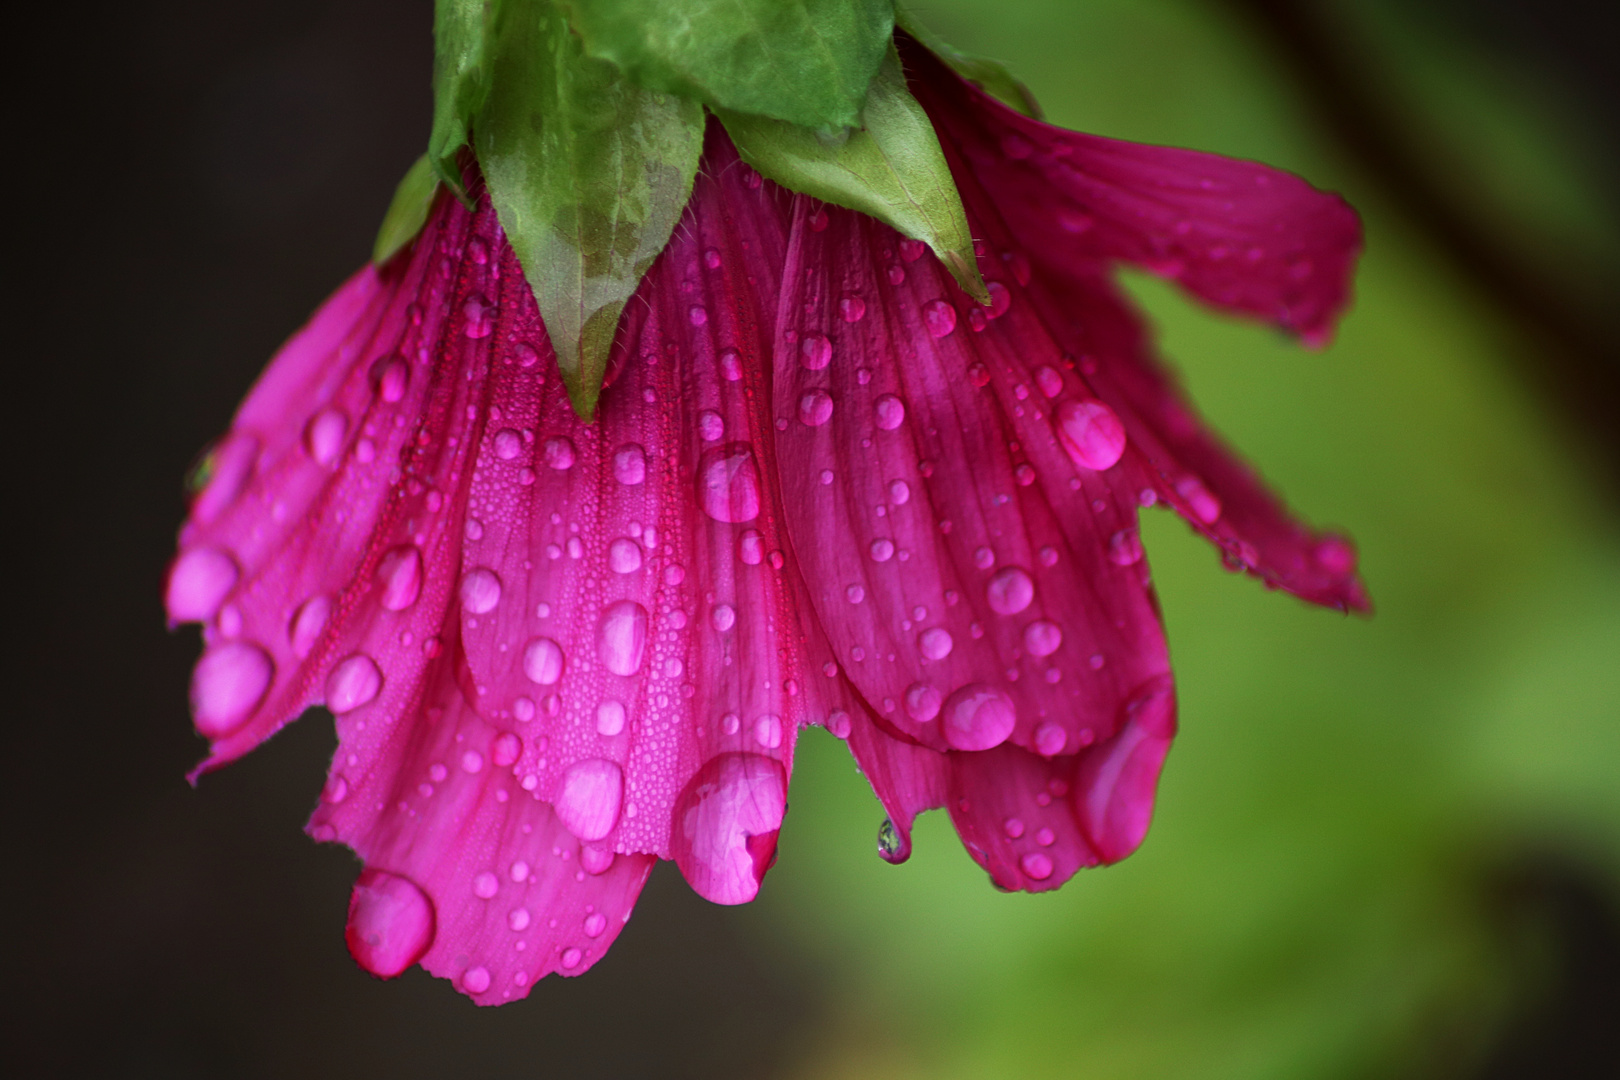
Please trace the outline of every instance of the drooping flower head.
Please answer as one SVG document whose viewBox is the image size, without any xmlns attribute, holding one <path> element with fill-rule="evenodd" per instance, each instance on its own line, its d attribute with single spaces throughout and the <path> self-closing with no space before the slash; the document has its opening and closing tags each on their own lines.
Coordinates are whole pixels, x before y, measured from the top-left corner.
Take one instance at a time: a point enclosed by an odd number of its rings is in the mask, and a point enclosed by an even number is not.
<svg viewBox="0 0 1620 1080">
<path fill-rule="evenodd" d="M 1070 133 L 1023 114 L 1032 104 L 999 69 L 896 30 L 884 2 L 742 7 L 814 14 L 843 35 L 847 64 L 775 87 L 749 49 L 802 32 L 792 21 L 685 44 L 658 36 L 660 4 L 507 2 L 494 8 L 441 2 L 438 112 L 429 154 L 403 183 L 373 263 L 346 282 L 271 363 L 206 462 L 166 587 L 170 620 L 202 622 L 206 647 L 192 679 L 193 718 L 212 748 L 199 773 L 236 759 L 315 703 L 332 711 L 340 740 L 310 835 L 350 845 L 366 863 L 351 898 L 347 943 L 365 970 L 390 977 L 419 962 L 482 1004 L 521 998 L 540 976 L 587 970 L 621 929 L 656 858 L 673 859 L 697 893 L 723 904 L 752 900 L 774 858 L 798 730 L 816 724 L 845 739 L 886 810 L 882 854 L 903 861 L 916 814 L 944 806 L 971 854 L 1002 888 L 1042 891 L 1139 846 L 1177 720 L 1168 655 L 1136 525 L 1139 509 L 1163 502 L 1219 546 L 1227 563 L 1317 604 L 1365 607 L 1348 542 L 1303 528 L 1201 424 L 1161 365 L 1110 273 L 1124 261 L 1176 280 L 1201 299 L 1321 342 L 1344 305 L 1360 229 L 1349 207 L 1292 176 L 1251 163 Z"/>
</svg>

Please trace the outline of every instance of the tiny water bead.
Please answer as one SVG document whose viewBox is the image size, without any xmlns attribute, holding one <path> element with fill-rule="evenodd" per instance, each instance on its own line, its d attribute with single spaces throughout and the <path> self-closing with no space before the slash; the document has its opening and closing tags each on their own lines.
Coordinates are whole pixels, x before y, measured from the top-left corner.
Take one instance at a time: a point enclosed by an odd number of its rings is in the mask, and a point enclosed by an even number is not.
<svg viewBox="0 0 1620 1080">
<path fill-rule="evenodd" d="M 632 600 L 622 600 L 607 606 L 603 611 L 597 633 L 598 655 L 604 666 L 615 675 L 628 676 L 636 674 L 641 668 L 645 651 L 649 617 L 646 608 Z"/>
<path fill-rule="evenodd" d="M 909 484 L 905 481 L 897 479 L 890 482 L 888 486 L 888 495 L 890 503 L 895 506 L 906 505 L 909 501 L 911 493 Z"/>
<path fill-rule="evenodd" d="M 746 443 L 732 443 L 707 451 L 699 462 L 697 481 L 699 506 L 713 520 L 723 523 L 741 523 L 751 521 L 758 517 L 761 507 L 761 484 L 758 466 L 752 447 Z"/>
<path fill-rule="evenodd" d="M 314 415 L 307 424 L 304 435 L 305 448 L 316 463 L 328 467 L 334 464 L 341 455 L 348 429 L 348 417 L 339 409 L 327 408 Z"/>
<path fill-rule="evenodd" d="M 910 852 L 909 845 L 891 819 L 885 818 L 878 828 L 877 843 L 879 855 L 886 861 L 892 864 L 899 864 L 905 862 Z"/>
<path fill-rule="evenodd" d="M 401 974 L 423 956 L 434 940 L 436 929 L 434 906 L 421 888 L 403 876 L 368 867 L 359 876 L 351 894 L 345 936 L 348 948 L 355 961 L 367 972 L 381 978 L 392 978 Z"/>
<path fill-rule="evenodd" d="M 496 737 L 492 744 L 491 749 L 492 760 L 497 767 L 503 768 L 510 767 L 520 758 L 522 751 L 522 741 L 515 733 L 505 732 Z"/>
<path fill-rule="evenodd" d="M 755 740 L 761 746 L 768 749 L 777 749 L 782 743 L 782 724 L 780 718 L 774 715 L 767 714 L 760 717 L 756 720 L 754 728 Z"/>
<path fill-rule="evenodd" d="M 600 840 L 611 833 L 619 818 L 623 793 L 623 773 L 617 764 L 606 759 L 594 758 L 577 762 L 568 768 L 564 774 L 554 806 L 555 811 L 562 824 L 579 839 L 590 842 Z"/>
<path fill-rule="evenodd" d="M 268 654 L 256 645 L 244 642 L 229 642 L 206 650 L 194 669 L 191 684 L 191 699 L 195 724 L 199 732 L 212 739 L 221 738 L 237 730 L 252 716 L 267 693 L 274 674 L 274 666 Z"/>
<path fill-rule="evenodd" d="M 1034 733 L 1035 750 L 1043 756 L 1051 757 L 1061 752 L 1066 744 L 1067 734 L 1061 725 L 1051 721 L 1047 721 L 1038 726 Z"/>
<path fill-rule="evenodd" d="M 486 567 L 475 567 L 464 575 L 459 587 L 459 596 L 464 610 L 473 615 L 482 615 L 494 610 L 501 598 L 502 588 L 499 576 L 492 570 Z"/>
<path fill-rule="evenodd" d="M 704 410 L 699 414 L 698 423 L 699 434 L 701 439 L 706 442 L 715 442 L 723 438 L 725 427 L 724 421 L 718 412 L 711 410 Z"/>
<path fill-rule="evenodd" d="M 1222 506 L 1218 498 L 1209 491 L 1199 479 L 1192 477 L 1185 477 L 1175 483 L 1174 487 L 1177 494 L 1186 501 L 1195 519 L 1205 525 L 1211 525 L 1221 517 Z"/>
<path fill-rule="evenodd" d="M 492 899 L 499 893 L 499 881 L 494 873 L 485 870 L 475 875 L 472 881 L 472 890 L 475 896 L 481 899 Z"/>
<path fill-rule="evenodd" d="M 325 695 L 327 708 L 336 715 L 342 715 L 364 706 L 376 698 L 381 689 L 383 681 L 382 673 L 370 656 L 356 653 L 349 656 L 334 667 L 326 680 Z"/>
<path fill-rule="evenodd" d="M 895 544 L 887 538 L 880 538 L 873 541 L 869 547 L 869 554 L 873 562 L 884 563 L 895 555 Z"/>
<path fill-rule="evenodd" d="M 491 983 L 491 975 L 487 968 L 480 966 L 475 966 L 465 971 L 462 977 L 462 985 L 471 994 L 480 994 L 488 990 Z"/>
<path fill-rule="evenodd" d="M 522 671 L 531 682 L 547 686 L 556 684 L 562 676 L 565 660 L 560 644 L 550 637 L 536 637 L 527 643 L 522 654 Z"/>
</svg>

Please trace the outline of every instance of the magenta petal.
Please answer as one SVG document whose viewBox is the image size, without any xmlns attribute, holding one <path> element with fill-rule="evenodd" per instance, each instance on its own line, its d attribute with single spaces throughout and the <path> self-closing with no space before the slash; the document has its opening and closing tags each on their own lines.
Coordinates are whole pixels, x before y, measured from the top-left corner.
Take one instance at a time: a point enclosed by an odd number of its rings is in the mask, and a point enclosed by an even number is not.
<svg viewBox="0 0 1620 1080">
<path fill-rule="evenodd" d="M 1349 299 L 1349 279 L 1362 244 L 1359 218 L 1343 200 L 1277 168 L 1207 153 L 1131 143 L 1068 131 L 1021 116 L 953 73 L 930 54 L 903 38 L 903 54 L 918 97 L 941 132 L 989 192 L 1017 241 L 1039 261 L 1070 272 L 1105 261 L 1127 260 L 1173 280 L 1213 305 L 1262 317 L 1316 344 L 1324 342 Z"/>
<path fill-rule="evenodd" d="M 1000 888 L 1038 892 L 1057 888 L 1082 868 L 1102 861 L 1073 813 L 1070 802 L 1077 762 L 1073 754 L 1048 760 L 1018 747 L 1004 746 L 991 751 L 951 755 L 951 779 L 948 805 L 953 821 L 970 855 L 985 868 Z"/>
<path fill-rule="evenodd" d="M 1174 691 L 1168 679 L 1148 687 L 1127 706 L 1126 719 L 1118 734 L 1081 755 L 1072 796 L 1076 815 L 1102 861 L 1114 862 L 1126 857 L 1140 845 L 1149 827 L 1159 774 L 1176 730 Z"/>
</svg>

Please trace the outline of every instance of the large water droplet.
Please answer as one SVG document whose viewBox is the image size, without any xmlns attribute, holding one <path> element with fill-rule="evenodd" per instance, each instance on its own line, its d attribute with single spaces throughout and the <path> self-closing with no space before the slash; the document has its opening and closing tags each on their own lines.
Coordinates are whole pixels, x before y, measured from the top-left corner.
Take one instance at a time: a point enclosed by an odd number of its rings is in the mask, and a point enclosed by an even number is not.
<svg viewBox="0 0 1620 1080">
<path fill-rule="evenodd" d="M 1109 407 L 1098 400 L 1069 400 L 1057 407 L 1056 414 L 1059 441 L 1077 466 L 1090 470 L 1099 471 L 1109 468 L 1118 462 L 1126 447 L 1126 434 L 1123 424 Z"/>
<path fill-rule="evenodd" d="M 782 766 L 774 759 L 751 753 L 727 753 L 708 762 L 688 784 L 676 804 L 671 841 L 675 860 L 692 888 L 706 899 L 723 904 L 747 903 L 757 895 L 760 882 L 774 860 L 776 840 L 785 810 L 786 779 Z"/>
<path fill-rule="evenodd" d="M 905 837 L 889 818 L 885 818 L 879 827 L 877 839 L 878 852 L 885 861 L 897 865 L 906 861 L 909 857 L 911 847 L 909 839 Z"/>
<path fill-rule="evenodd" d="M 210 649 L 203 654 L 193 671 L 190 694 L 195 724 L 199 732 L 211 739 L 221 738 L 239 729 L 253 714 L 263 700 L 274 674 L 274 666 L 268 654 L 256 645 L 244 642 L 229 642 Z"/>
<path fill-rule="evenodd" d="M 332 607 L 332 600 L 323 594 L 308 598 L 297 610 L 289 626 L 289 641 L 293 652 L 300 659 L 306 659 L 317 643 L 329 620 Z"/>
<path fill-rule="evenodd" d="M 325 704 L 332 713 L 341 715 L 363 706 L 375 699 L 382 686 L 382 672 L 368 655 L 356 653 L 348 657 L 334 667 L 327 679 L 325 689 Z"/>
<path fill-rule="evenodd" d="M 833 350 L 830 341 L 824 335 L 813 333 L 805 335 L 800 345 L 800 359 L 804 367 L 811 370 L 820 370 L 826 368 L 830 362 Z"/>
<path fill-rule="evenodd" d="M 501 580 L 493 570 L 485 567 L 476 567 L 465 574 L 460 584 L 459 593 L 464 610 L 473 615 L 486 614 L 498 605 L 502 592 Z"/>
<path fill-rule="evenodd" d="M 610 542 L 608 553 L 608 565 L 615 573 L 626 574 L 638 571 L 642 567 L 643 557 L 641 546 L 629 538 L 621 537 Z"/>
<path fill-rule="evenodd" d="M 608 699 L 599 704 L 596 717 L 596 724 L 599 734 L 608 737 L 618 736 L 624 729 L 627 717 L 626 707 L 617 700 Z"/>
<path fill-rule="evenodd" d="M 924 683 L 916 683 L 908 688 L 904 696 L 904 704 L 907 714 L 914 720 L 920 723 L 926 723 L 938 716 L 942 706 L 942 696 L 936 688 Z"/>
<path fill-rule="evenodd" d="M 703 410 L 698 416 L 698 427 L 700 438 L 706 442 L 715 442 L 723 438 L 725 427 L 724 421 L 719 413 L 713 410 Z"/>
<path fill-rule="evenodd" d="M 497 431 L 492 438 L 492 447 L 497 458 L 508 461 L 515 459 L 520 455 L 523 449 L 523 441 L 520 433 L 511 428 L 504 428 Z"/>
<path fill-rule="evenodd" d="M 645 650 L 649 614 L 642 605 L 632 600 L 622 600 L 607 606 L 603 611 L 598 630 L 598 652 L 601 662 L 614 674 L 622 676 L 633 675 L 640 670 Z"/>
<path fill-rule="evenodd" d="M 211 547 L 195 547 L 181 554 L 171 569 L 166 591 L 165 601 L 169 618 L 174 622 L 205 622 L 213 616 L 237 582 L 239 572 L 235 561 L 227 553 Z"/>
<path fill-rule="evenodd" d="M 741 442 L 727 444 L 709 451 L 703 455 L 698 469 L 697 490 L 699 505 L 710 518 L 723 523 L 740 523 L 755 520 L 761 509 L 761 486 L 757 462 L 751 446 Z"/>
<path fill-rule="evenodd" d="M 640 444 L 631 443 L 621 446 L 613 455 L 613 475 L 619 483 L 629 486 L 638 485 L 644 482 L 646 475 L 645 451 Z"/>
<path fill-rule="evenodd" d="M 550 637 L 536 637 L 526 644 L 522 658 L 522 668 L 527 678 L 539 685 L 554 685 L 561 679 L 566 658 L 560 644 Z"/>
<path fill-rule="evenodd" d="M 933 338 L 943 338 L 954 332 L 957 322 L 957 313 L 953 306 L 941 299 L 935 299 L 925 304 L 923 309 L 924 323 Z"/>
<path fill-rule="evenodd" d="M 402 611 L 414 604 L 420 593 L 423 575 L 421 552 L 413 545 L 397 546 L 385 553 L 379 561 L 376 573 L 376 579 L 381 591 L 379 599 L 381 606 L 390 611 Z"/>
<path fill-rule="evenodd" d="M 576 762 L 564 773 L 554 807 L 559 819 L 568 830 L 580 839 L 589 842 L 603 839 L 612 831 L 619 818 L 623 792 L 623 774 L 618 764 L 605 759 L 595 758 Z"/>
<path fill-rule="evenodd" d="M 558 471 L 569 470 L 577 461 L 577 450 L 572 440 L 563 435 L 545 440 L 542 451 L 543 460 L 551 468 Z"/>
<path fill-rule="evenodd" d="M 1012 701 L 1001 691 L 985 684 L 969 684 L 954 692 L 944 705 L 943 731 L 947 742 L 956 749 L 972 751 L 987 750 L 999 745 L 1009 737 L 1016 725 L 1016 713 Z"/>
<path fill-rule="evenodd" d="M 422 957 L 433 942 L 436 932 L 434 907 L 425 893 L 406 877 L 368 867 L 361 872 L 352 891 L 345 934 L 348 949 L 357 963 L 370 974 L 382 978 L 395 978 Z"/>
<path fill-rule="evenodd" d="M 778 716 L 771 714 L 760 716 L 755 722 L 754 728 L 755 740 L 761 746 L 768 749 L 776 749 L 781 745 L 783 731 L 781 721 Z"/>
<path fill-rule="evenodd" d="M 802 393 L 798 406 L 799 419 L 805 425 L 813 427 L 824 425 L 831 417 L 834 409 L 833 400 L 826 390 L 814 388 Z"/>
<path fill-rule="evenodd" d="M 992 610 L 1001 615 L 1015 615 L 1028 608 L 1034 598 L 1034 584 L 1029 574 L 1020 567 L 1008 566 L 993 574 L 987 585 L 987 601 Z"/>
<path fill-rule="evenodd" d="M 877 426 L 884 430 L 895 430 L 903 423 L 906 412 L 904 404 L 896 395 L 882 395 L 874 402 L 874 416 Z"/>
<path fill-rule="evenodd" d="M 343 448 L 348 426 L 347 416 L 337 408 L 327 408 L 314 415 L 306 426 L 304 438 L 307 451 L 316 462 L 323 466 L 331 466 L 338 458 Z"/>
<path fill-rule="evenodd" d="M 869 554 L 873 561 L 880 563 L 887 562 L 895 553 L 895 546 L 892 541 L 886 538 L 880 538 L 873 541 L 869 547 Z"/>
<path fill-rule="evenodd" d="M 594 939 L 600 936 L 605 930 L 607 926 L 607 917 L 598 911 L 587 916 L 583 924 L 584 931 L 587 936 Z"/>
</svg>

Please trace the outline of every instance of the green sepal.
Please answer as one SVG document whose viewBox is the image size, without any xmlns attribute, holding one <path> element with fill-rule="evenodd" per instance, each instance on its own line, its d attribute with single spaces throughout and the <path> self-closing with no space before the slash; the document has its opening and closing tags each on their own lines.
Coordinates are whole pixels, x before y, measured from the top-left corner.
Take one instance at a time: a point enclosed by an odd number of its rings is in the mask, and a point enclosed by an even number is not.
<svg viewBox="0 0 1620 1080">
<path fill-rule="evenodd" d="M 441 180 L 426 154 L 415 161 L 398 185 L 375 239 L 372 260 L 373 264 L 380 267 L 417 236 L 425 224 Z"/>
<path fill-rule="evenodd" d="M 434 25 L 435 55 L 433 78 L 434 110 L 426 157 L 435 173 L 469 209 L 473 205 L 464 187 L 458 158 L 460 150 L 468 144 L 470 123 L 487 98 L 492 74 L 489 62 L 489 33 L 497 0 L 436 0 Z"/>
<path fill-rule="evenodd" d="M 547 0 L 502 0 L 491 36 L 492 88 L 473 124 L 479 160 L 494 207 L 536 298 L 575 412 L 588 421 L 593 417 L 620 313 L 677 225 L 691 192 L 703 143 L 704 119 L 700 104 L 632 86 L 610 62 L 588 57 L 558 8 Z"/>
<path fill-rule="evenodd" d="M 782 121 L 715 109 L 743 159 L 767 177 L 787 188 L 876 217 L 910 238 L 927 243 L 966 292 L 985 305 L 990 297 L 978 270 L 965 211 L 936 134 L 924 109 L 908 91 L 897 55 L 891 46 L 870 87 L 862 114 L 863 126 L 835 139 Z"/>
<path fill-rule="evenodd" d="M 614 62 L 633 80 L 645 88 L 699 100 L 710 107 L 760 115 L 828 131 L 856 125 L 871 82 L 891 41 L 894 22 L 892 0 L 560 0 L 589 55 Z"/>
<path fill-rule="evenodd" d="M 958 73 L 1010 107 L 1036 120 L 1044 119 L 1043 113 L 1028 87 L 1020 81 L 1000 62 L 957 50 L 927 28 L 898 0 L 895 5 L 895 24 L 949 65 Z"/>
</svg>

